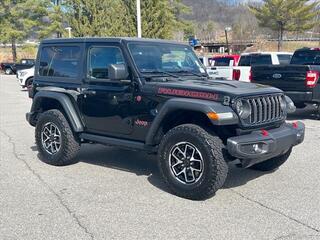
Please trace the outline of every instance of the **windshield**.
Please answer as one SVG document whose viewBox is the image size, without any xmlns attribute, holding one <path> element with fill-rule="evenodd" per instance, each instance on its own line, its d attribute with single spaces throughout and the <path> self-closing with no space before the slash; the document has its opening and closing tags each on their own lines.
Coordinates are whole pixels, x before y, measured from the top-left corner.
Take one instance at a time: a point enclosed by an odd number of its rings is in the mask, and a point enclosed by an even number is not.
<svg viewBox="0 0 320 240">
<path fill-rule="evenodd" d="M 191 48 L 188 46 L 176 44 L 164 43 L 156 43 L 152 42 L 148 43 L 144 42 L 145 43 L 129 43 L 128 46 L 131 54 L 138 69 L 142 73 L 159 73 L 163 72 L 170 73 L 198 74 L 200 75 L 206 73 L 206 72 L 201 63 Z"/>
</svg>

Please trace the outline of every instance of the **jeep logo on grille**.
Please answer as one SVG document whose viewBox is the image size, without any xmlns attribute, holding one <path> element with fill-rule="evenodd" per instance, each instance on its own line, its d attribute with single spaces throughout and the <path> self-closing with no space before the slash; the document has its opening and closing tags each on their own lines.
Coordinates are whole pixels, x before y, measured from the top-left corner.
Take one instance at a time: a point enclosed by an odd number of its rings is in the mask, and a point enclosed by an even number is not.
<svg viewBox="0 0 320 240">
<path fill-rule="evenodd" d="M 272 77 L 276 79 L 278 79 L 282 77 L 282 75 L 277 73 L 275 74 L 273 74 Z"/>
</svg>

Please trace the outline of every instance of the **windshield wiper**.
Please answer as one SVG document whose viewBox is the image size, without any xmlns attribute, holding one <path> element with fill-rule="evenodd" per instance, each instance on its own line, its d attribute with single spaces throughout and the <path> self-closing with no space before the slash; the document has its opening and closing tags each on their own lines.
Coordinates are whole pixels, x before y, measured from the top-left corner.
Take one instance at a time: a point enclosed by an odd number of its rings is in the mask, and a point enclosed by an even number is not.
<svg viewBox="0 0 320 240">
<path fill-rule="evenodd" d="M 191 71 L 185 70 L 181 70 L 177 71 L 174 71 L 174 73 L 184 73 L 189 74 L 203 78 L 204 76 L 205 78 L 205 75 L 196 73 Z"/>
<path fill-rule="evenodd" d="M 164 75 L 172 77 L 179 79 L 180 79 L 180 77 L 172 73 L 164 71 L 158 70 L 153 70 L 151 71 L 144 71 L 141 73 L 146 74 L 144 73 L 149 74 L 157 74 L 157 76 L 161 74 Z"/>
</svg>

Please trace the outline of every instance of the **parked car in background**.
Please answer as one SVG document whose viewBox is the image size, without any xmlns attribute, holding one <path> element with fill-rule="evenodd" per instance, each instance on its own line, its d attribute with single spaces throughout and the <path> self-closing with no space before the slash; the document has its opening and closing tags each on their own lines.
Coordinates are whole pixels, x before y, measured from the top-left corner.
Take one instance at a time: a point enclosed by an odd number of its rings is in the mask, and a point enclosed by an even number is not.
<svg viewBox="0 0 320 240">
<path fill-rule="evenodd" d="M 33 81 L 35 68 L 33 67 L 31 68 L 22 70 L 18 70 L 17 73 L 17 77 L 22 88 L 28 87 L 32 85 Z"/>
<path fill-rule="evenodd" d="M 1 70 L 3 70 L 7 75 L 12 74 L 16 74 L 18 70 L 21 70 L 30 68 L 34 66 L 35 62 L 35 60 L 33 59 L 21 59 L 19 63 L 1 63 L 0 66 Z"/>
<path fill-rule="evenodd" d="M 211 61 L 211 66 L 218 67 L 235 66 L 237 66 L 240 58 L 240 55 L 235 55 L 235 54 L 233 55 L 222 55 L 213 57 Z"/>
<path fill-rule="evenodd" d="M 213 57 L 202 56 L 198 56 L 198 57 L 200 61 L 206 69 L 208 75 L 210 79 L 217 79 L 217 76 L 216 71 L 211 69 L 211 64 L 213 60 Z"/>
<path fill-rule="evenodd" d="M 285 65 L 273 66 L 269 65 L 257 66 L 252 66 L 252 82 L 274 86 L 284 91 L 294 102 L 298 108 L 302 108 L 309 104 L 316 104 L 320 114 L 320 86 L 319 82 L 320 72 L 320 48 L 303 48 L 295 51 L 295 52 L 289 64 Z"/>
<path fill-rule="evenodd" d="M 209 75 L 211 79 L 223 79 L 232 80 L 233 78 L 233 67 L 238 65 L 238 60 L 239 62 L 240 55 L 219 55 L 221 56 L 207 57 L 199 57 L 200 60 L 204 65 L 207 69 L 208 75 Z"/>
<path fill-rule="evenodd" d="M 220 56 L 216 56 L 212 58 L 210 67 L 216 77 L 216 78 L 223 79 L 231 80 L 234 78 L 233 73 L 233 67 L 238 65 L 239 59 L 240 59 L 240 55 L 222 55 Z"/>
<path fill-rule="evenodd" d="M 250 82 L 251 80 L 251 68 L 252 66 L 261 65 L 278 65 L 289 64 L 292 56 L 292 53 L 288 52 L 254 52 L 250 53 L 242 53 L 239 61 L 238 66 L 234 67 L 233 70 L 233 79 L 236 80 Z"/>
</svg>

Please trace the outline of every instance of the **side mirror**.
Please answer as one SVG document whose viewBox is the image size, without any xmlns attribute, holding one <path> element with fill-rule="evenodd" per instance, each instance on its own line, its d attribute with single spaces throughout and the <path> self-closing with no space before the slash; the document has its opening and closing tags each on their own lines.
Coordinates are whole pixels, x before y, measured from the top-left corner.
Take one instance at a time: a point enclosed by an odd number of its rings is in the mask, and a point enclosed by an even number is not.
<svg viewBox="0 0 320 240">
<path fill-rule="evenodd" d="M 129 75 L 128 71 L 125 65 L 123 64 L 112 64 L 108 66 L 108 75 L 109 79 L 114 80 L 126 80 L 126 79 Z"/>
</svg>

